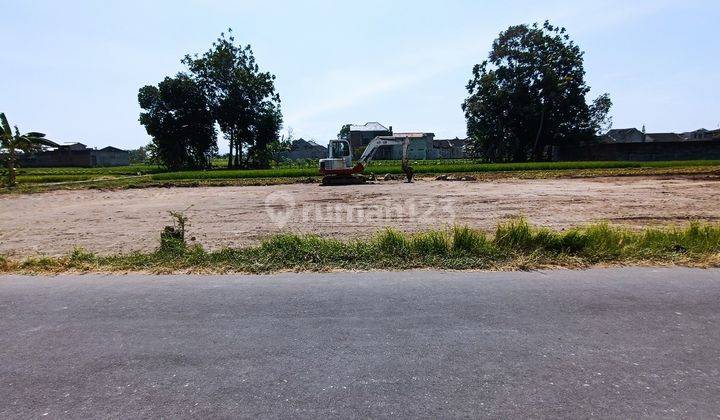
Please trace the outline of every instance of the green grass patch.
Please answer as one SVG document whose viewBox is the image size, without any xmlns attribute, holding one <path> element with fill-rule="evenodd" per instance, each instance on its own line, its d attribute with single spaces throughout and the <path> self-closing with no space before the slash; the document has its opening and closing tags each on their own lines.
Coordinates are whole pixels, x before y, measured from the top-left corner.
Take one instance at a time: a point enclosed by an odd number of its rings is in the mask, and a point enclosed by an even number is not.
<svg viewBox="0 0 720 420">
<path fill-rule="evenodd" d="M 22 168 L 18 175 L 18 182 L 23 183 L 58 182 L 88 180 L 101 177 L 111 177 L 149 175 L 150 179 L 162 181 L 169 180 L 191 180 L 286 177 L 309 177 L 318 175 L 317 163 L 313 166 L 293 167 L 279 167 L 270 169 L 240 170 L 217 169 L 168 172 L 157 166 L 143 165 L 135 165 L 119 167 L 95 168 Z M 713 160 L 643 162 L 624 162 L 620 161 L 602 162 L 534 162 L 512 163 L 481 163 L 465 159 L 458 160 L 427 160 L 413 161 L 412 166 L 417 174 L 506 172 L 523 171 L 548 171 L 559 170 L 641 168 L 666 168 L 720 166 L 720 161 Z M 375 161 L 366 169 L 368 173 L 382 174 L 387 173 L 398 174 L 402 173 L 401 163 L 397 161 Z"/>
<path fill-rule="evenodd" d="M 714 160 L 680 161 L 650 162 L 537 162 L 515 163 L 479 163 L 468 160 L 437 160 L 433 161 L 412 161 L 413 168 L 417 174 L 468 173 L 531 171 L 558 171 L 556 170 L 643 168 L 665 168 L 715 166 L 720 165 L 720 161 Z M 182 171 L 151 174 L 151 180 L 223 179 L 254 178 L 293 177 L 309 177 L 318 175 L 318 167 L 282 167 L 270 169 L 252 170 L 235 170 L 219 169 L 200 171 Z M 386 174 L 403 174 L 400 161 L 374 161 L 368 167 L 365 173 Z"/>
<path fill-rule="evenodd" d="M 63 189 L 103 189 L 165 187 L 285 184 L 299 182 L 319 182 L 317 163 L 311 165 L 307 162 L 293 166 L 284 164 L 272 169 L 250 170 L 231 170 L 219 168 L 207 170 L 168 172 L 161 167 L 149 165 L 135 165 L 120 167 L 94 168 L 21 168 L 18 177 L 18 185 L 15 189 L 0 188 L 0 193 L 27 193 Z M 566 177 L 627 176 L 638 175 L 678 175 L 717 174 L 720 170 L 720 161 L 712 160 L 649 162 L 540 162 L 487 164 L 467 159 L 452 160 L 424 160 L 411 162 L 417 175 L 428 176 L 457 173 L 471 174 L 480 179 L 492 179 L 504 177 L 511 177 L 532 179 Z M 367 175 L 402 174 L 402 169 L 399 161 L 373 161 L 366 171 Z"/>
<path fill-rule="evenodd" d="M 528 269 L 550 267 L 586 267 L 598 264 L 651 264 L 655 265 L 720 266 L 720 225 L 693 223 L 683 227 L 664 229 L 655 228 L 633 231 L 605 224 L 597 224 L 560 231 L 530 226 L 523 218 L 500 224 L 493 235 L 466 227 L 409 234 L 387 229 L 365 239 L 341 240 L 310 235 L 280 234 L 269 237 L 257 246 L 208 252 L 200 246 L 164 246 L 154 252 L 107 256 L 99 256 L 78 248 L 67 257 L 53 258 L 44 257 L 15 261 L 0 257 L 0 271 L 33 273 L 74 271 L 145 271 L 158 273 L 177 272 L 232 272 L 265 273 L 284 270 L 301 271 L 321 271 L 337 269 L 397 269 L 420 268 L 453 269 Z"/>
</svg>

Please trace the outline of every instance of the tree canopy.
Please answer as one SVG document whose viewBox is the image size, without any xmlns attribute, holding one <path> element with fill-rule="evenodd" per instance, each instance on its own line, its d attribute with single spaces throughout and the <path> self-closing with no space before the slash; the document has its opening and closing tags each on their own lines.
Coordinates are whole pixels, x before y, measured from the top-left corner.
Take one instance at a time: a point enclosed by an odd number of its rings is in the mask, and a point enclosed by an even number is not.
<svg viewBox="0 0 720 420">
<path fill-rule="evenodd" d="M 148 147 L 148 152 L 167 167 L 174 170 L 188 167 L 209 167 L 211 155 L 217 154 L 216 123 L 230 145 L 228 167 L 268 167 L 274 150 L 280 147 L 279 132 L 282 126 L 282 117 L 279 98 L 274 85 L 275 76 L 268 72 L 262 72 L 256 62 L 250 46 L 236 45 L 231 28 L 227 37 L 223 32 L 210 49 L 201 55 L 186 55 L 181 61 L 188 67 L 189 73 L 181 73 L 173 78 L 167 78 L 156 87 L 148 86 L 141 88 L 138 97 L 141 107 L 145 110 L 140 117 L 140 121 L 154 140 Z"/>
<path fill-rule="evenodd" d="M 236 45 L 231 28 L 227 37 L 223 32 L 209 50 L 200 56 L 187 56 L 182 60 L 187 66 L 205 94 L 215 119 L 230 145 L 228 167 L 266 166 L 269 160 L 268 145 L 278 140 L 282 119 L 279 96 L 274 87 L 275 76 L 268 72 L 262 72 L 256 62 L 250 45 Z"/>
<path fill-rule="evenodd" d="M 28 154 L 41 150 L 43 146 L 48 146 L 53 147 L 58 145 L 45 137 L 45 134 L 37 132 L 30 132 L 25 134 L 21 134 L 17 126 L 12 129 L 4 113 L 0 113 L 0 157 L 5 165 L 7 170 L 6 179 L 6 186 L 13 187 L 16 182 L 16 172 L 19 161 L 18 156 L 18 151 Z"/>
<path fill-rule="evenodd" d="M 350 130 L 351 124 L 344 124 L 341 128 L 337 136 L 338 139 L 343 139 L 348 140 L 350 135 Z"/>
<path fill-rule="evenodd" d="M 565 29 L 546 22 L 541 24 L 511 26 L 494 41 L 488 59 L 473 67 L 473 77 L 467 85 L 469 96 L 462 105 L 466 117 L 468 134 L 473 140 L 473 149 L 478 156 L 488 161 L 511 161 L 542 160 L 548 146 L 576 145 L 583 141 L 591 139 L 602 129 L 609 127 L 611 122 L 608 115 L 612 102 L 606 93 L 589 103 L 585 100 L 591 88 L 586 84 L 582 50 L 569 38 Z"/>
<path fill-rule="evenodd" d="M 151 150 L 157 160 L 171 170 L 190 168 L 207 168 L 211 166 L 212 158 L 217 151 L 216 133 L 213 116 L 201 87 L 187 74 L 180 73 L 173 78 L 167 77 L 157 86 L 144 86 L 139 90 L 138 99 L 140 106 L 146 111 L 140 114 L 140 121 L 152 139 Z"/>
</svg>

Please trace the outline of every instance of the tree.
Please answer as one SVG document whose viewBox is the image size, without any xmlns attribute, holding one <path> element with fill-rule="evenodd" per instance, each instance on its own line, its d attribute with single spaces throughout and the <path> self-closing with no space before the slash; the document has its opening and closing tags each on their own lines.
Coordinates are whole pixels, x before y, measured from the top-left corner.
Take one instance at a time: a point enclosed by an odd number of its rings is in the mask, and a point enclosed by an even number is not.
<svg viewBox="0 0 720 420">
<path fill-rule="evenodd" d="M 217 150 L 217 142 L 213 116 L 201 88 L 194 80 L 184 73 L 180 73 L 174 78 L 167 77 L 157 86 L 144 86 L 139 90 L 138 99 L 140 106 L 146 111 L 140 114 L 140 123 L 145 126 L 147 132 L 152 138 L 153 148 L 148 148 L 158 161 L 171 170 L 206 168 L 211 167 L 212 157 Z"/>
<path fill-rule="evenodd" d="M 511 161 L 542 160 L 546 146 L 576 145 L 595 136 L 599 130 L 610 125 L 609 110 L 612 104 L 608 94 L 603 94 L 588 105 L 586 97 L 590 89 L 584 81 L 583 52 L 567 35 L 565 28 L 556 27 L 546 22 L 541 26 L 537 24 L 511 26 L 494 41 L 488 60 L 473 67 L 473 77 L 467 85 L 469 96 L 462 105 L 467 121 L 468 134 L 474 141 L 473 149 L 483 158 L 490 161 Z"/>
<path fill-rule="evenodd" d="M 230 28 L 227 38 L 223 32 L 210 49 L 201 56 L 187 56 L 182 60 L 187 66 L 204 91 L 214 116 L 229 143 L 230 149 L 228 167 L 246 167 L 250 165 L 263 166 L 267 165 L 268 157 L 265 149 L 277 136 L 282 124 L 282 115 L 280 111 L 280 99 L 274 88 L 275 76 L 268 72 L 261 72 L 256 62 L 250 46 L 236 45 Z M 248 153 L 244 155 L 246 148 Z"/>
<path fill-rule="evenodd" d="M 149 158 L 149 154 L 147 148 L 144 146 L 142 146 L 137 149 L 130 150 L 128 151 L 129 157 L 129 164 L 143 164 L 148 162 Z"/>
<path fill-rule="evenodd" d="M 37 132 L 31 132 L 21 135 L 17 126 L 14 126 L 14 132 L 13 132 L 4 113 L 0 113 L 0 156 L 4 162 L 7 170 L 6 181 L 7 187 L 13 187 L 16 183 L 16 173 L 19 162 L 18 151 L 28 154 L 38 151 L 44 146 L 58 146 L 55 143 L 45 138 L 45 134 Z"/>
<path fill-rule="evenodd" d="M 349 140 L 350 132 L 350 124 L 344 124 L 341 128 L 337 136 L 338 140 L 339 139 Z"/>
<path fill-rule="evenodd" d="M 250 165 L 256 168 L 266 168 L 270 167 L 270 161 L 274 158 L 274 154 L 285 146 L 279 138 L 279 133 L 282 121 L 282 117 L 279 108 L 270 102 L 265 102 L 256 117 L 255 128 L 253 132 L 254 141 L 248 150 L 248 156 Z"/>
</svg>

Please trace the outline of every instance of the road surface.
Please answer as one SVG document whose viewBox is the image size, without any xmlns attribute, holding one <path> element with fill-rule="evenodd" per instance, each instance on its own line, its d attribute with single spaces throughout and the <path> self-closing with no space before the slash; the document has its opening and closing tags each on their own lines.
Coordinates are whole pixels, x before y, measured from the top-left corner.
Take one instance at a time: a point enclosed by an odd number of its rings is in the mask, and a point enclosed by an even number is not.
<svg viewBox="0 0 720 420">
<path fill-rule="evenodd" d="M 597 270 L 511 273 L 397 272 L 310 274 L 285 274 L 270 276 L 114 276 L 0 277 L 0 418 L 287 417 L 566 417 L 678 417 L 715 418 L 720 416 L 720 270 L 677 269 L 602 269 Z"/>
</svg>

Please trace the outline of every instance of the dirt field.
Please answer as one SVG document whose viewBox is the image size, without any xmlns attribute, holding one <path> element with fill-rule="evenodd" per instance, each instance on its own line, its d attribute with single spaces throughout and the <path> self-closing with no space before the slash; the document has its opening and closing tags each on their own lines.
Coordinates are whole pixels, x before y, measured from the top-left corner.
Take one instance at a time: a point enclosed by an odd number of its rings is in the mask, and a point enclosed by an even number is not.
<svg viewBox="0 0 720 420">
<path fill-rule="evenodd" d="M 529 180 L 502 180 L 490 182 L 446 182 L 421 180 L 413 184 L 386 182 L 374 185 L 327 187 L 300 184 L 260 187 L 158 188 L 115 191 L 63 191 L 26 195 L 5 195 L 0 198 L 0 254 L 16 257 L 34 255 L 57 255 L 69 253 L 76 245 L 101 254 L 153 249 L 158 243 L 159 231 L 170 221 L 168 210 L 185 210 L 190 219 L 189 235 L 209 249 L 252 244 L 268 234 L 282 231 L 303 232 L 339 237 L 369 235 L 387 225 L 407 232 L 460 224 L 492 230 L 499 221 L 521 214 L 537 225 L 561 228 L 602 220 L 633 227 L 684 222 L 691 220 L 717 221 L 720 217 L 720 181 L 716 179 L 683 178 L 618 177 L 613 178 Z"/>
</svg>

